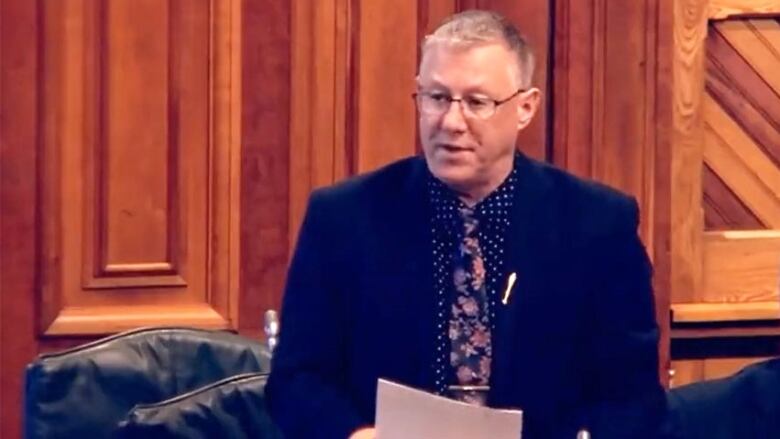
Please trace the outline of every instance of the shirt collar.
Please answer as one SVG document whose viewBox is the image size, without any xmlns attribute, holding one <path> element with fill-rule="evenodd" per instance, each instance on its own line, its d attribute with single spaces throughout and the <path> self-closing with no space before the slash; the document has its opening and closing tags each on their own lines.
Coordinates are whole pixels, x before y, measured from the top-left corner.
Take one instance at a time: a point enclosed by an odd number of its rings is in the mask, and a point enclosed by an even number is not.
<svg viewBox="0 0 780 439">
<path fill-rule="evenodd" d="M 491 193 L 473 207 L 476 218 L 488 224 L 498 225 L 507 223 L 512 205 L 517 184 L 517 164 L 519 153 L 516 153 L 512 170 L 505 180 Z M 435 219 L 444 223 L 459 222 L 458 209 L 467 208 L 454 191 L 432 175 L 429 170 L 428 188 Z"/>
</svg>

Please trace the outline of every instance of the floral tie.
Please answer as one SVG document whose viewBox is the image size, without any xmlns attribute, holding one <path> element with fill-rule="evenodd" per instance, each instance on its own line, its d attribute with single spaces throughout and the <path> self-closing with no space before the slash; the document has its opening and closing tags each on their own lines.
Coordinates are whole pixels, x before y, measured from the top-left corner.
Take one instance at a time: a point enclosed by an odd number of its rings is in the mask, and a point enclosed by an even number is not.
<svg viewBox="0 0 780 439">
<path fill-rule="evenodd" d="M 454 255 L 454 278 L 455 294 L 452 303 L 449 336 L 451 343 L 450 363 L 455 373 L 455 385 L 451 394 L 457 399 L 473 404 L 484 405 L 486 392 L 490 377 L 492 349 L 485 276 L 484 261 L 477 234 L 478 221 L 474 215 L 474 209 L 462 207 L 459 211 L 464 228 L 463 238 Z M 476 391 L 462 389 L 471 389 L 476 386 Z"/>
</svg>

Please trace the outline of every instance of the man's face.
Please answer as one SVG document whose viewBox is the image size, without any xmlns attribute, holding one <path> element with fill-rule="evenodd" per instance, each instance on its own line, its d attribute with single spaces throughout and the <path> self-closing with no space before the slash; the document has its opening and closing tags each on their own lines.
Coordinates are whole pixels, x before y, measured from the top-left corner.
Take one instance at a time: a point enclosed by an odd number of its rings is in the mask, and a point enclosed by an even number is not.
<svg viewBox="0 0 780 439">
<path fill-rule="evenodd" d="M 443 112 L 431 114 L 420 111 L 419 120 L 421 141 L 428 166 L 433 175 L 456 191 L 481 198 L 500 184 L 511 170 L 517 133 L 529 123 L 538 105 L 539 91 L 532 89 L 499 106 L 491 117 L 483 119 L 466 115 L 460 103 L 454 102 Z M 516 77 L 517 62 L 514 54 L 501 43 L 488 43 L 462 48 L 436 42 L 426 50 L 421 61 L 418 79 L 418 92 L 442 94 L 456 98 L 473 97 L 494 100 L 503 100 L 517 91 L 519 87 Z"/>
</svg>

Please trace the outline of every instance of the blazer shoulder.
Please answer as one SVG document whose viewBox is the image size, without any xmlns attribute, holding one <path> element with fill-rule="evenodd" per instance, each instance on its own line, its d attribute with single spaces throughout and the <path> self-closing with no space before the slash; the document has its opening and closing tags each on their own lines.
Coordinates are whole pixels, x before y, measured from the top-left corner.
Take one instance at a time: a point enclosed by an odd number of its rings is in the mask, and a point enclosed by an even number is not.
<svg viewBox="0 0 780 439">
<path fill-rule="evenodd" d="M 385 203 L 401 192 L 405 187 L 411 184 L 417 184 L 422 181 L 425 174 L 426 166 L 423 157 L 413 156 L 396 161 L 371 172 L 351 177 L 332 185 L 314 190 L 311 196 L 313 202 L 333 204 L 337 207 L 346 208 L 356 204 L 365 207 L 368 200 L 381 200 Z"/>
<path fill-rule="evenodd" d="M 564 222 L 564 227 L 568 227 L 583 235 L 605 235 L 631 233 L 635 233 L 639 220 L 638 206 L 635 198 L 605 184 L 580 177 L 546 163 L 534 162 L 533 165 L 546 183 L 549 195 L 546 200 L 552 204 Z"/>
</svg>

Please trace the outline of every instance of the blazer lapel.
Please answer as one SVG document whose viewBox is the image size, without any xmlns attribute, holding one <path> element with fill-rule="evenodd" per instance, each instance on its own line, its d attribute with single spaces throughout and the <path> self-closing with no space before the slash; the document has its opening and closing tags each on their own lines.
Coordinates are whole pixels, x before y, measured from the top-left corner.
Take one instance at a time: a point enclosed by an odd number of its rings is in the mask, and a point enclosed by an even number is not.
<svg viewBox="0 0 780 439">
<path fill-rule="evenodd" d="M 518 379 L 516 370 L 511 370 L 511 360 L 518 342 L 518 323 L 525 299 L 525 294 L 533 277 L 537 275 L 540 265 L 556 245 L 554 217 L 549 199 L 550 183 L 541 172 L 539 166 L 521 154 L 516 163 L 518 174 L 518 182 L 513 203 L 506 262 L 506 273 L 516 273 L 516 279 L 506 304 L 499 302 L 496 314 L 496 328 L 493 337 L 493 356 L 491 378 L 491 388 L 488 398 L 490 404 L 502 405 L 505 397 L 504 390 L 509 388 L 509 382 Z M 504 290 L 504 284 L 500 292 L 503 300 Z"/>
<path fill-rule="evenodd" d="M 432 258 L 431 210 L 427 186 L 427 169 L 423 159 L 419 158 L 413 162 L 412 169 L 408 177 L 400 186 L 396 205 L 391 207 L 395 212 L 391 216 L 397 223 L 395 227 L 388 227 L 388 231 L 397 229 L 397 233 L 388 233 L 384 241 L 386 245 L 377 250 L 389 252 L 387 261 L 401 262 L 401 268 L 395 281 L 391 281 L 391 291 L 395 294 L 400 294 L 402 306 L 399 310 L 400 325 L 408 325 L 409 331 L 405 342 L 413 345 L 412 356 L 408 362 L 414 366 L 414 386 L 432 390 L 435 381 L 433 365 L 435 360 L 436 342 L 436 298 L 433 286 Z"/>
</svg>

